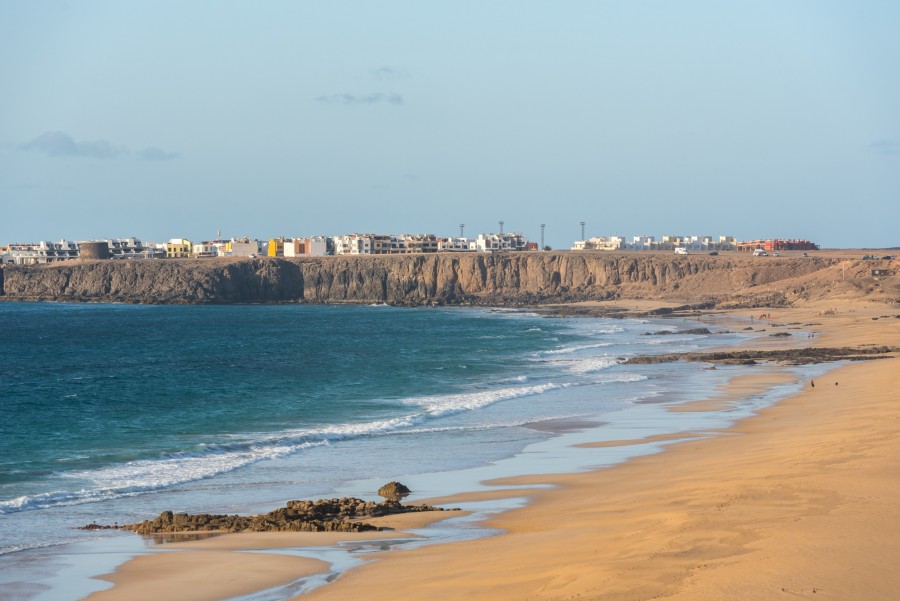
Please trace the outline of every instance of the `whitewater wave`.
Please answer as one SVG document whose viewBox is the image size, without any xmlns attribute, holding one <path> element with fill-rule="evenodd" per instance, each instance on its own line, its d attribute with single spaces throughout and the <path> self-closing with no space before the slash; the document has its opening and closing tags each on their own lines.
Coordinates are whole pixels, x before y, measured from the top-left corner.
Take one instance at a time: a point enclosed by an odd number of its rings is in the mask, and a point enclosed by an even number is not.
<svg viewBox="0 0 900 601">
<path fill-rule="evenodd" d="M 588 331 L 592 334 L 615 334 L 624 332 L 626 329 L 618 326 L 609 326 L 611 327 L 591 328 Z"/>
<path fill-rule="evenodd" d="M 563 347 L 542 352 L 543 355 L 549 355 L 568 354 L 591 349 L 607 347 L 611 346 L 614 343 L 608 342 L 603 342 L 601 343 L 597 343 L 582 345 Z"/>
<path fill-rule="evenodd" d="M 191 451 L 172 453 L 153 459 L 137 460 L 96 469 L 60 473 L 57 477 L 86 485 L 80 489 L 54 491 L 0 501 L 0 515 L 30 510 L 76 505 L 139 495 L 166 489 L 190 482 L 206 479 L 262 461 L 285 457 L 310 448 L 328 445 L 337 441 L 404 432 L 427 421 L 467 411 L 479 409 L 498 402 L 542 393 L 565 385 L 549 383 L 533 386 L 515 387 L 409 399 L 403 403 L 419 407 L 421 411 L 393 418 L 367 422 L 336 424 L 313 429 L 300 429 L 284 431 L 275 434 L 240 437 L 214 443 L 201 444 Z M 440 427 L 429 430 L 439 431 Z"/>
<path fill-rule="evenodd" d="M 598 381 L 602 383 L 609 383 L 613 382 L 628 383 L 645 381 L 649 379 L 646 375 L 634 373 L 622 373 L 618 374 L 610 374 L 602 376 Z"/>
<path fill-rule="evenodd" d="M 422 407 L 430 416 L 441 417 L 485 407 L 497 402 L 539 394 L 555 389 L 567 387 L 568 384 L 547 383 L 533 386 L 504 388 L 495 390 L 472 392 L 438 396 L 413 398 L 405 400 L 405 403 Z"/>
<path fill-rule="evenodd" d="M 68 544 L 65 542 L 47 542 L 43 543 L 38 543 L 4 546 L 0 546 L 0 555 L 15 553 L 21 551 L 59 547 Z M 90 540 L 96 537 L 84 537 L 84 540 Z"/>
<path fill-rule="evenodd" d="M 607 369 L 618 364 L 618 359 L 609 357 L 592 357 L 571 362 L 568 368 L 570 372 L 578 374 L 584 374 L 591 373 Z"/>
</svg>

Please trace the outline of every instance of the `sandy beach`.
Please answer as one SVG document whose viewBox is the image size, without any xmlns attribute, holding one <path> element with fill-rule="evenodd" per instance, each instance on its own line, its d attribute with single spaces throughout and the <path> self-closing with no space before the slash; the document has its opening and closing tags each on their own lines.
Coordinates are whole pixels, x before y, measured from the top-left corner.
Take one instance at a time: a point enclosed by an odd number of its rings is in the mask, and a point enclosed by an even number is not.
<svg viewBox="0 0 900 601">
<path fill-rule="evenodd" d="M 581 474 L 541 474 L 494 483 L 506 485 L 554 484 L 554 488 L 528 489 L 529 505 L 497 515 L 489 525 L 505 532 L 491 538 L 380 553 L 375 560 L 346 572 L 334 582 L 305 595 L 303 599 L 692 599 L 763 599 L 814 596 L 818 599 L 890 599 L 900 584 L 900 542 L 893 535 L 900 527 L 900 451 L 895 442 L 900 434 L 900 358 L 891 358 L 840 365 L 794 396 L 714 436 L 671 444 L 664 453 L 644 456 L 612 468 Z M 180 552 L 140 556 L 107 577 L 116 586 L 88 598 L 94 600 L 161 598 L 213 601 L 285 583 L 323 568 L 319 562 L 293 557 L 242 553 L 237 550 L 332 544 L 336 535 L 244 535 L 240 533 L 179 545 Z M 817 346 L 896 345 L 900 338 L 900 322 L 895 305 L 832 300 L 827 303 L 772 311 L 778 321 L 811 324 Z M 717 410 L 780 381 L 762 365 L 757 374 L 735 380 L 714 399 L 697 399 L 695 410 Z M 402 516 L 390 526 L 400 529 L 421 524 L 422 516 Z M 450 504 L 480 497 L 476 493 L 427 501 Z M 485 496 L 522 496 L 522 491 L 489 491 Z M 782 340 L 760 338 L 758 344 L 782 345 Z M 136 597 L 140 590 L 153 591 L 150 597 Z M 640 443 L 627 440 L 602 445 Z"/>
</svg>

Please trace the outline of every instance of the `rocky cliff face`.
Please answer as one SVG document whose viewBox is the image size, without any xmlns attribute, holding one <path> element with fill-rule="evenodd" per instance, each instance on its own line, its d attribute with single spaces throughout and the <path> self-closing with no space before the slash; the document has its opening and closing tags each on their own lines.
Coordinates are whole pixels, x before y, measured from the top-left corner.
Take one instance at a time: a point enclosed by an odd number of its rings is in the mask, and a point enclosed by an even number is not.
<svg viewBox="0 0 900 601">
<path fill-rule="evenodd" d="M 770 258 L 649 255 L 621 255 L 601 253 L 547 253 L 333 257 L 294 259 L 237 259 L 69 262 L 43 266 L 8 266 L 0 271 L 0 299 L 15 300 L 107 301 L 146 303 L 329 303 L 342 302 L 408 305 L 441 304 L 478 304 L 515 305 L 638 297 L 694 300 L 725 296 L 754 287 L 763 287 L 825 269 L 835 262 L 826 258 Z"/>
</svg>

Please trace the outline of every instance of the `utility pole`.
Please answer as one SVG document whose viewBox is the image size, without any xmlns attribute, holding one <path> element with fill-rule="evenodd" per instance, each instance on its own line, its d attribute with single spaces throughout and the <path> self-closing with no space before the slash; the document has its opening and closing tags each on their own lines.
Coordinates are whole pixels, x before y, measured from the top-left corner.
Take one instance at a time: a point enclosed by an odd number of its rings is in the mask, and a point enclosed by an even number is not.
<svg viewBox="0 0 900 601">
<path fill-rule="evenodd" d="M 580 223 L 581 229 L 581 240 L 585 240 L 585 221 L 581 221 Z"/>
<path fill-rule="evenodd" d="M 541 223 L 543 224 L 540 224 L 541 232 L 541 245 L 539 250 L 543 251 L 545 247 L 544 242 L 544 234 L 545 224 Z"/>
<path fill-rule="evenodd" d="M 499 222 L 500 231 L 498 232 L 502 235 L 503 234 L 504 222 L 505 221 L 501 220 Z"/>
<path fill-rule="evenodd" d="M 462 223 L 459 225 L 460 229 L 460 238 L 463 238 L 464 236 L 464 229 L 465 225 L 466 224 Z"/>
</svg>

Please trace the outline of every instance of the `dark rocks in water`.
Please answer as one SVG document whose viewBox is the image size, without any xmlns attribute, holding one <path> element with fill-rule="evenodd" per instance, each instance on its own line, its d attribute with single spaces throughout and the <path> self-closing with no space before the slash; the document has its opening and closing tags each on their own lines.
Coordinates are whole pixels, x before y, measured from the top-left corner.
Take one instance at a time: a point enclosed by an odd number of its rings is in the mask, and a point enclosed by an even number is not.
<svg viewBox="0 0 900 601">
<path fill-rule="evenodd" d="M 396 501 L 410 494 L 411 490 L 400 482 L 392 481 L 379 488 L 377 492 L 379 496 L 385 497 L 387 499 Z"/>
<path fill-rule="evenodd" d="M 683 330 L 662 330 L 655 332 L 648 332 L 641 334 L 646 336 L 653 335 L 651 336 L 672 335 L 705 335 L 714 334 L 707 328 L 701 327 L 699 328 L 695 328 Z"/>
<path fill-rule="evenodd" d="M 792 334 L 788 332 L 778 332 L 776 333 L 770 334 L 770 337 L 788 337 L 792 336 Z"/>
<path fill-rule="evenodd" d="M 856 348 L 840 347 L 836 348 L 822 347 L 812 347 L 791 349 L 724 351 L 720 352 L 649 355 L 633 357 L 626 360 L 623 364 L 654 364 L 680 361 L 703 362 L 730 364 L 753 364 L 759 361 L 775 361 L 798 365 L 843 360 L 862 360 L 884 358 L 900 352 L 899 347 L 877 346 L 876 347 Z"/>
<path fill-rule="evenodd" d="M 103 525 L 95 523 L 91 523 L 76 529 L 81 530 L 86 530 L 90 531 L 97 530 L 104 530 L 119 529 L 118 524 L 112 525 Z"/>
<path fill-rule="evenodd" d="M 379 530 L 376 526 L 366 523 L 363 519 L 403 513 L 444 510 L 428 505 L 401 505 L 397 500 L 387 500 L 379 504 L 357 498 L 344 497 L 316 501 L 300 500 L 289 501 L 286 506 L 265 514 L 252 516 L 174 513 L 170 511 L 163 512 L 155 519 L 124 525 L 118 528 L 144 534 L 191 532 L 357 532 Z M 89 529 L 102 529 L 107 527 L 92 524 Z"/>
</svg>

